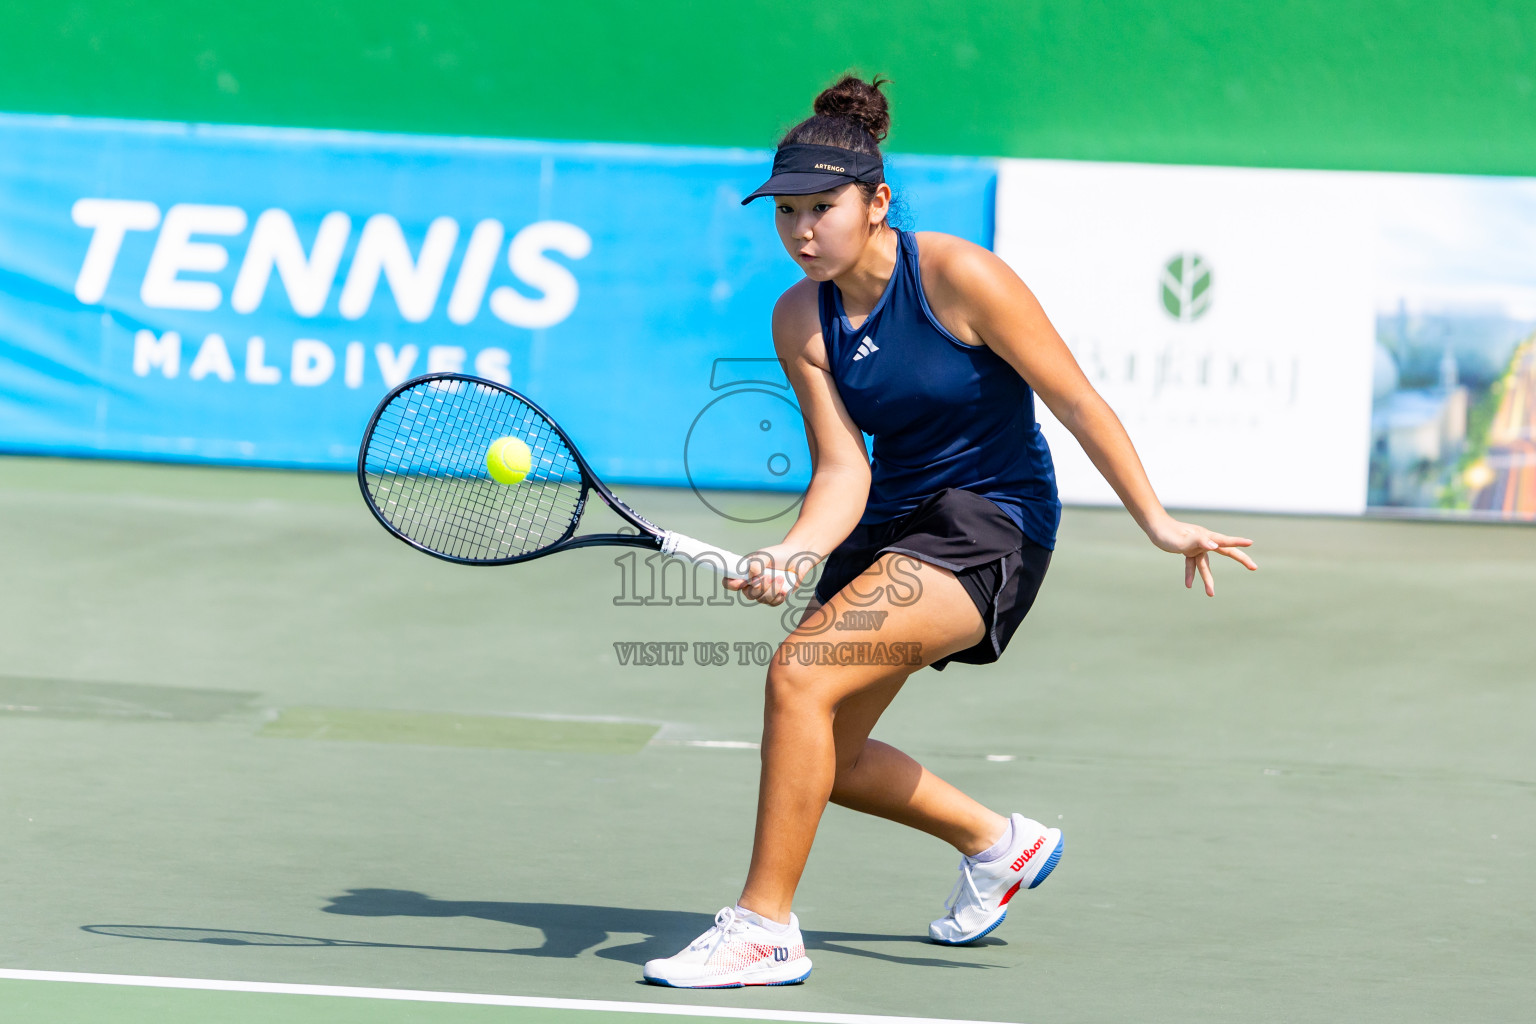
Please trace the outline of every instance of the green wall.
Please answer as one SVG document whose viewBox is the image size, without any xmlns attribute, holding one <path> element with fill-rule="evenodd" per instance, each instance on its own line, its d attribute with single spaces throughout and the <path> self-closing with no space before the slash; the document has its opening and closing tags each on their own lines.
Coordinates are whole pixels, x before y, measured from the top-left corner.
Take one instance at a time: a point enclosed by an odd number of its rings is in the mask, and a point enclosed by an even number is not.
<svg viewBox="0 0 1536 1024">
<path fill-rule="evenodd" d="M 764 146 L 807 110 L 815 91 L 846 66 L 894 77 L 895 148 L 905 151 L 1253 165 L 1536 174 L 1536 1 L 1524 0 L 1047 0 L 1031 3 L 994 0 L 773 3 L 762 0 L 528 3 L 269 0 L 261 4 L 0 0 L 0 110 L 437 133 Z"/>
</svg>

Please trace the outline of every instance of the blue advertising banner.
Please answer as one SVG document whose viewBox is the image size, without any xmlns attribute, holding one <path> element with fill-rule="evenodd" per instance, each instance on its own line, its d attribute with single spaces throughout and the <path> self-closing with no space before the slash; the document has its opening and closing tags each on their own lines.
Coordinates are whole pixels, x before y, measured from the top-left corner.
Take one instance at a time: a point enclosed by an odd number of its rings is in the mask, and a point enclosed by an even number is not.
<svg viewBox="0 0 1536 1024">
<path fill-rule="evenodd" d="M 774 300 L 799 274 L 774 233 L 771 204 L 738 205 L 768 172 L 769 151 L 546 143 L 0 115 L 0 447 L 9 451 L 332 468 L 352 467 L 367 417 L 387 388 L 421 372 L 461 370 L 510 384 L 547 408 L 605 477 L 629 482 L 801 490 L 810 477 L 795 400 L 774 360 L 768 320 Z M 889 167 L 912 227 L 946 231 L 988 245 L 995 168 L 988 161 L 896 156 Z"/>
</svg>

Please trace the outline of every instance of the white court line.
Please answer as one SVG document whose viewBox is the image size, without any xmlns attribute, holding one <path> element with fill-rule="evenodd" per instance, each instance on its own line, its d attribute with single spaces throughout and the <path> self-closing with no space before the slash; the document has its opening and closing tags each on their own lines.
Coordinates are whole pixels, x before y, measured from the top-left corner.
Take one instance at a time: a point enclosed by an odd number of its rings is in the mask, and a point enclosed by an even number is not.
<svg viewBox="0 0 1536 1024">
<path fill-rule="evenodd" d="M 805 1024 L 994 1024 L 998 1023 L 920 1017 L 798 1011 L 778 1011 L 714 1006 L 558 998 L 319 985 L 5 969 L 0 969 L 0 980 L 47 981 L 175 989 L 341 997 L 564 1010 L 578 1010 L 794 1022 Z"/>
<path fill-rule="evenodd" d="M 682 739 L 664 738 L 658 736 L 651 739 L 648 746 L 674 746 L 722 749 L 743 749 L 756 750 L 760 749 L 760 743 L 753 741 Z"/>
</svg>

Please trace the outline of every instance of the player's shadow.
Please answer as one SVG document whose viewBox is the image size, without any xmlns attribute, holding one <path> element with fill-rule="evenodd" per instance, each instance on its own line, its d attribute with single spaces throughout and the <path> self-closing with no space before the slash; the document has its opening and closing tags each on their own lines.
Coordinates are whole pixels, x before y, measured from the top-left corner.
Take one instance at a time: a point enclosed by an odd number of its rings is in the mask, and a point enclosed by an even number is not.
<svg viewBox="0 0 1536 1024">
<path fill-rule="evenodd" d="M 504 951 L 525 956 L 573 958 L 606 942 L 614 934 L 641 934 L 642 941 L 596 949 L 595 956 L 639 965 L 651 959 L 672 955 L 710 926 L 712 917 L 699 913 L 572 904 L 441 900 L 413 891 L 385 889 L 355 889 L 332 899 L 326 913 L 354 916 L 471 917 L 541 930 L 544 940 L 540 946 Z M 985 969 L 988 965 L 928 956 L 905 956 L 859 948 L 846 943 L 909 943 L 937 949 L 924 938 L 911 935 L 802 930 L 808 952 L 832 951 L 907 965 Z M 976 945 L 1007 945 L 1003 940 L 990 936 Z"/>
</svg>

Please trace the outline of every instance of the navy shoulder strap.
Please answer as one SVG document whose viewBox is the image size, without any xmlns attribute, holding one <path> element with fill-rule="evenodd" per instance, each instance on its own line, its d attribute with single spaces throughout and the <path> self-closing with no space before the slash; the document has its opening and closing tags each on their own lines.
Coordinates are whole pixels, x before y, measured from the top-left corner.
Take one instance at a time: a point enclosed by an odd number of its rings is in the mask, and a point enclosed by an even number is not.
<svg viewBox="0 0 1536 1024">
<path fill-rule="evenodd" d="M 830 281 L 824 281 L 819 283 L 818 294 L 818 312 L 829 364 L 835 368 L 838 364 L 838 356 L 842 347 L 843 338 L 842 321 L 837 309 L 835 294 L 835 285 Z"/>
</svg>

